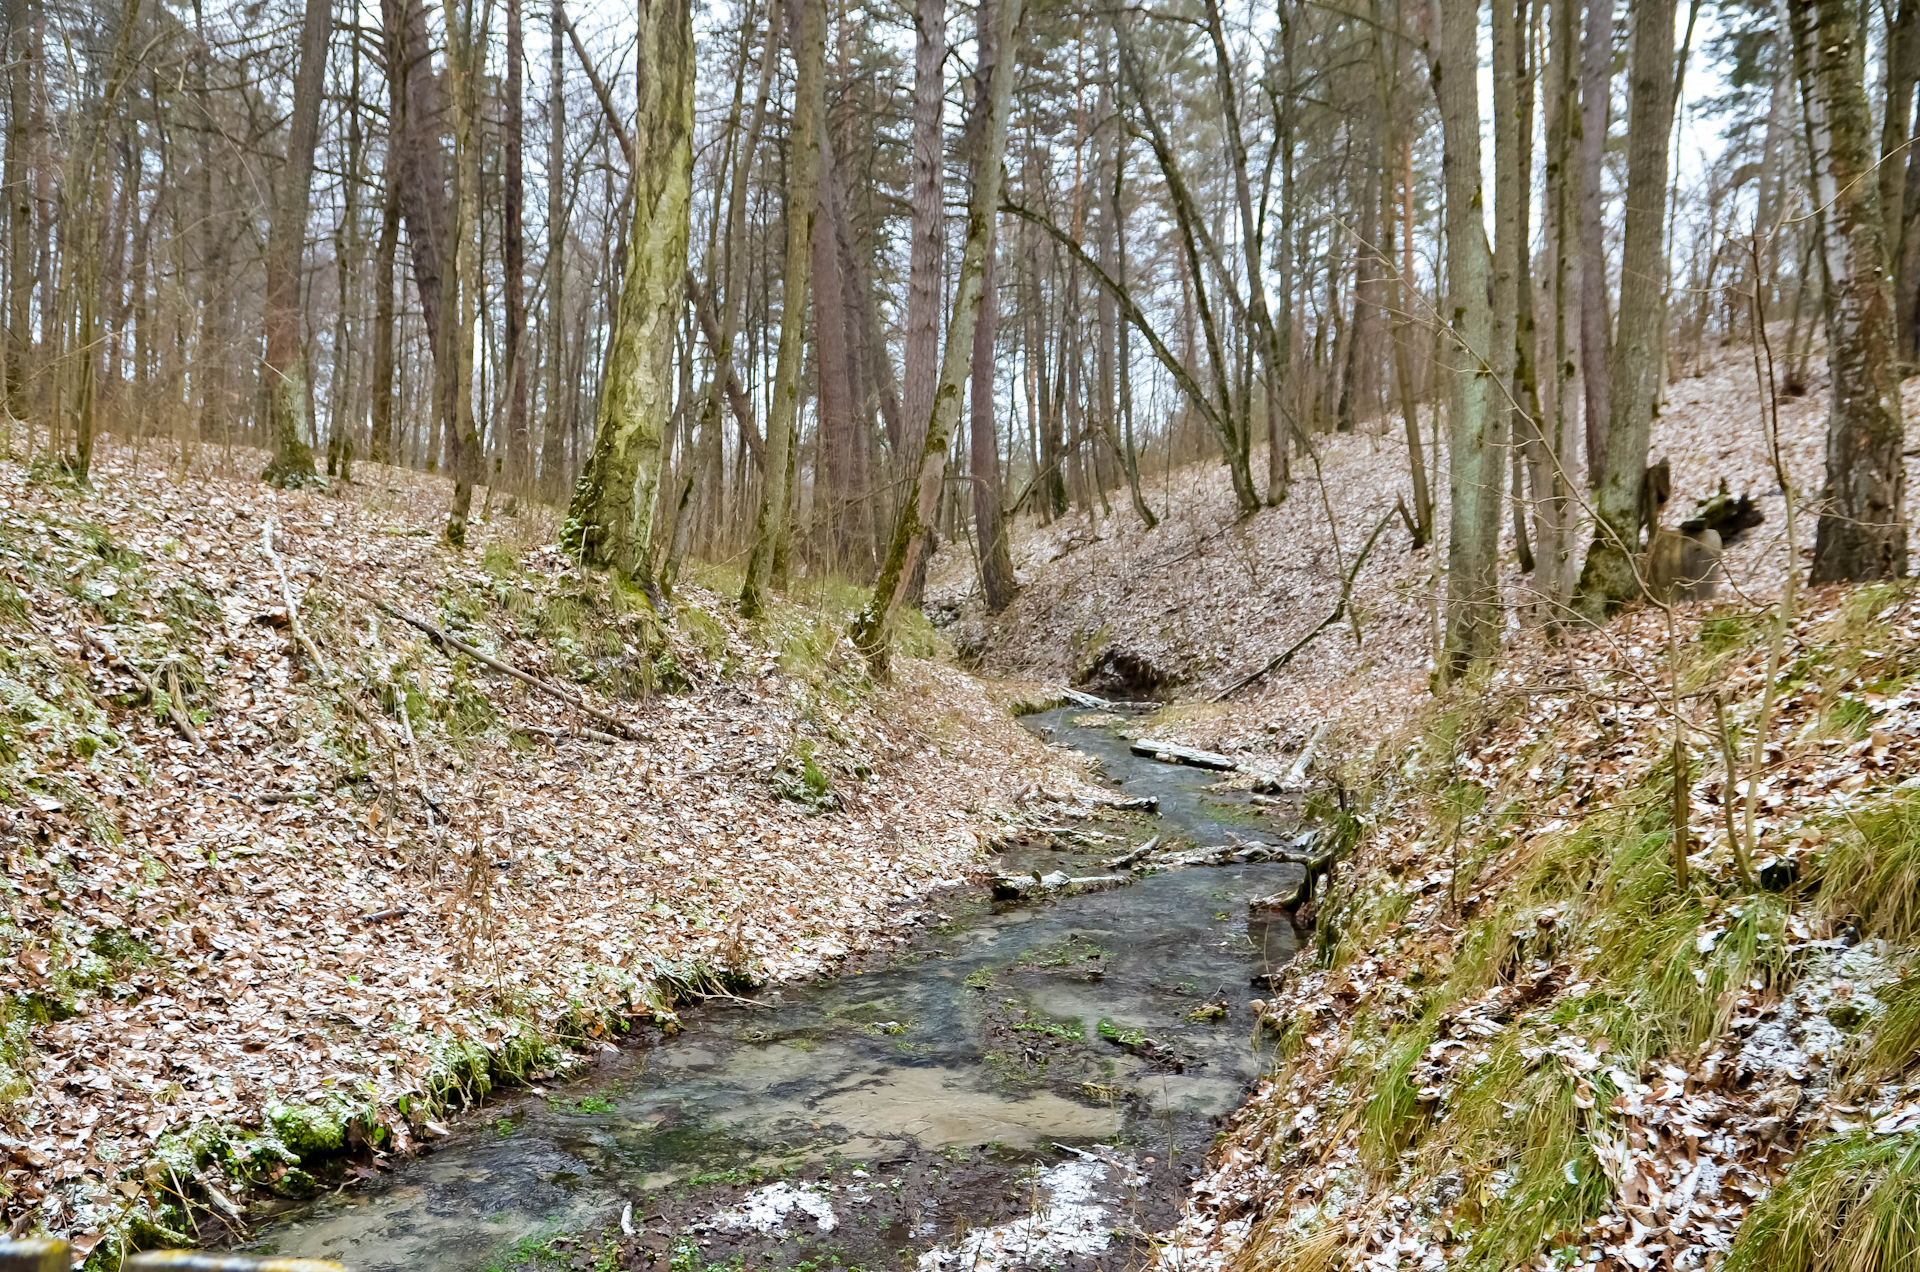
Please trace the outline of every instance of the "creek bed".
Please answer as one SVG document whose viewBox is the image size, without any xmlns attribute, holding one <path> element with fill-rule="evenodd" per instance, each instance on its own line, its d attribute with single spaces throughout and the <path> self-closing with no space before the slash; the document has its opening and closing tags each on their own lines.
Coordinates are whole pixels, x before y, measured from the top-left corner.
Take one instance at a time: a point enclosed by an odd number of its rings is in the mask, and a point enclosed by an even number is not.
<svg viewBox="0 0 1920 1272">
<path fill-rule="evenodd" d="M 263 1232 L 258 1246 L 284 1255 L 335 1258 L 362 1272 L 564 1266 L 841 1268 L 1136 1267 L 1147 1258 L 1146 1234 L 1169 1226 L 1222 1116 L 1240 1104 L 1265 1063 L 1253 1046 L 1250 978 L 1281 965 L 1295 949 L 1289 922 L 1248 921 L 1247 901 L 1296 884 L 1298 865 L 1248 863 L 1151 875 L 1118 890 L 1033 903 L 950 897 L 951 918 L 888 964 L 762 995 L 771 1010 L 715 1001 L 683 1014 L 685 1033 L 623 1051 L 588 1080 L 500 1100 L 473 1114 L 437 1150 L 367 1184 L 311 1203 Z M 1158 833 L 1205 843 L 1263 839 L 1255 811 L 1202 795 L 1221 775 L 1135 757 L 1111 728 L 1075 723 L 1085 709 L 1065 708 L 1027 718 L 1043 735 L 1096 757 L 1124 796 L 1157 796 L 1159 814 L 1113 814 L 1097 851 L 1009 850 L 999 867 L 1086 874 L 1134 840 Z"/>
</svg>

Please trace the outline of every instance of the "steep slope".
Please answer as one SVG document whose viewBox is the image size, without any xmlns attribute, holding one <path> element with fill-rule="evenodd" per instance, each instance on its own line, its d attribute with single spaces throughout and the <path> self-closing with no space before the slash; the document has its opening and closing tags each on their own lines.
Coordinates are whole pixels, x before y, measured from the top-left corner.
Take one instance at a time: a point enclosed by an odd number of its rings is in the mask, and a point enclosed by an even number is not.
<svg viewBox="0 0 1920 1272">
<path fill-rule="evenodd" d="M 1049 760 L 973 680 L 926 658 L 935 643 L 921 627 L 893 685 L 874 687 L 842 634 L 849 598 L 827 593 L 743 627 L 723 594 L 687 585 L 667 628 L 633 595 L 569 568 L 544 520 L 494 507 L 459 554 L 438 541 L 444 482 L 369 466 L 337 493 L 274 493 L 251 479 L 156 471 L 123 451 L 101 456 L 91 488 L 78 491 L 0 463 L 0 819 L 7 869 L 0 925 L 0 1200 L 8 1226 L 71 1235 L 83 1251 L 115 1233 L 147 1241 L 241 1220 L 231 1194 L 252 1184 L 293 1196 L 312 1188 L 315 1163 L 356 1144 L 399 1155 L 439 1130 L 439 1111 L 508 1078 L 565 1067 L 641 1023 L 671 1027 L 676 999 L 828 970 L 851 951 L 886 947 L 937 890 L 975 869 L 982 815 Z M 559 692 L 502 674 L 400 620 L 402 610 Z"/>
<path fill-rule="evenodd" d="M 1260 1008 L 1276 1050 L 1274 1071 L 1224 1136 L 1160 1265 L 1184 1268 L 1458 1267 L 1907 1268 L 1920 1264 L 1920 668 L 1920 602 L 1906 584 L 1821 593 L 1785 639 L 1750 838 L 1741 801 L 1766 687 L 1770 631 L 1748 614 L 1724 609 L 1671 645 L 1657 616 L 1643 614 L 1425 709 L 1397 735 L 1356 745 L 1340 774 L 1353 814 L 1340 822 L 1353 848 L 1324 895 L 1316 942 Z M 1674 862 L 1673 672 L 1685 731 L 1686 876 Z M 1724 700 L 1739 762 L 1730 784 L 1715 703 Z"/>
<path fill-rule="evenodd" d="M 1111 516 L 1070 513 L 1046 526 L 1030 515 L 1014 523 L 1013 553 L 1023 592 L 1000 616 L 982 613 L 970 543 L 946 544 L 929 572 L 928 608 L 960 648 L 989 670 L 1069 680 L 1123 696 L 1185 701 L 1182 724 L 1197 744 L 1258 746 L 1272 725 L 1291 737 L 1353 704 L 1373 711 L 1408 708 L 1425 693 L 1444 587 L 1446 456 L 1434 458 L 1439 543 L 1416 553 L 1394 508 L 1408 489 L 1405 431 L 1397 418 L 1370 422 L 1361 432 L 1315 438 L 1318 463 L 1297 457 L 1293 491 L 1283 504 L 1237 523 L 1224 467 L 1212 461 L 1149 475 L 1146 494 L 1164 523 L 1149 532 L 1118 497 Z M 1752 351 L 1725 348 L 1698 376 L 1673 382 L 1654 429 L 1652 455 L 1671 461 L 1675 492 L 1665 521 L 1674 525 L 1724 480 L 1731 493 L 1753 495 L 1766 521 L 1727 548 L 1723 595 L 1768 596 L 1776 593 L 1785 561 L 1785 504 L 1767 458 Z M 1802 397 L 1783 400 L 1778 411 L 1783 454 L 1802 496 L 1814 496 L 1823 473 L 1824 370 Z M 1228 710 L 1194 708 L 1283 651 L 1332 614 L 1356 556 L 1383 518 L 1387 525 L 1355 579 L 1352 615 L 1305 648 L 1285 671 L 1241 690 Z M 1510 522 L 1505 535 L 1503 592 L 1514 607 L 1513 634 L 1539 598 L 1530 576 L 1518 572 Z M 1906 385 L 1908 411 L 1920 410 L 1920 379 Z M 1804 516 L 1799 543 L 1811 548 L 1812 518 Z M 1565 460 L 1570 472 L 1585 472 L 1577 453 Z M 1920 496 L 1909 490 L 1910 512 L 1920 510 Z M 1434 421 L 1421 417 L 1430 442 Z"/>
</svg>

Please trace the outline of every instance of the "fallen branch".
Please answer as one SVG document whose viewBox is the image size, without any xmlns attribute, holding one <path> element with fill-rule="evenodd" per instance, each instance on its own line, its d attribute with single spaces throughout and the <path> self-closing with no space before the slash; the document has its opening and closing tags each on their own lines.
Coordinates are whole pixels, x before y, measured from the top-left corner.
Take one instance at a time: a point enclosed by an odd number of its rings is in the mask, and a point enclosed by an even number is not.
<svg viewBox="0 0 1920 1272">
<path fill-rule="evenodd" d="M 513 731 L 544 737 L 550 740 L 558 740 L 564 738 L 580 738 L 608 744 L 619 744 L 623 739 L 607 733 L 584 727 L 560 728 L 516 723 L 508 726 Z"/>
<path fill-rule="evenodd" d="M 158 700 L 158 692 L 151 678 L 122 656 L 109 638 L 83 628 L 83 638 L 98 650 L 109 667 L 127 674 L 135 681 L 150 703 Z M 170 681 L 166 694 L 166 710 L 168 719 L 191 745 L 200 746 L 202 741 L 181 706 L 183 700 L 178 688 L 178 677 L 173 665 L 170 661 L 165 667 Z"/>
<path fill-rule="evenodd" d="M 591 705 L 578 696 L 529 673 L 484 653 L 438 627 L 367 592 L 351 589 L 370 603 L 397 619 L 423 632 L 438 644 L 466 655 L 495 671 L 520 681 L 607 725 L 628 740 L 640 741 L 646 738 L 640 730 L 619 717 Z"/>
<path fill-rule="evenodd" d="M 1378 522 L 1345 576 L 1337 605 L 1329 615 L 1288 649 L 1260 668 L 1248 674 L 1213 697 L 1211 701 L 1222 702 L 1250 684 L 1286 667 L 1296 655 L 1328 628 L 1339 623 L 1346 615 L 1356 577 L 1381 534 L 1396 512 L 1390 509 Z"/>
</svg>

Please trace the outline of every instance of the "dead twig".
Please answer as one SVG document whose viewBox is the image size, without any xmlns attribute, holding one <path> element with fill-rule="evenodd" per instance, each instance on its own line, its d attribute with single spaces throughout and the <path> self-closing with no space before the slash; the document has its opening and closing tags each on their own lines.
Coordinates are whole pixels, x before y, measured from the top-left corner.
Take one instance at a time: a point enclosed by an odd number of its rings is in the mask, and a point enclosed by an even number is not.
<svg viewBox="0 0 1920 1272">
<path fill-rule="evenodd" d="M 1249 685 L 1286 667 L 1296 655 L 1328 628 L 1341 622 L 1347 613 L 1356 577 L 1385 528 L 1396 513 L 1390 509 L 1378 522 L 1345 575 L 1338 603 L 1330 614 L 1285 651 L 1260 668 L 1246 675 L 1213 697 L 1211 701 L 1222 702 Z"/>
<path fill-rule="evenodd" d="M 617 716 L 593 706 L 580 697 L 547 681 L 484 653 L 440 628 L 367 592 L 351 589 L 367 601 L 397 619 L 423 632 L 443 648 L 455 650 L 500 673 L 520 681 L 608 726 L 627 740 L 642 741 L 646 737 L 639 729 Z"/>
<path fill-rule="evenodd" d="M 89 630 L 83 630 L 83 638 L 98 650 L 107 666 L 131 677 L 150 703 L 159 701 L 159 693 L 151 678 L 122 656 L 109 638 Z M 164 667 L 169 682 L 166 691 L 165 707 L 168 719 L 188 742 L 197 748 L 202 745 L 201 739 L 184 710 L 175 664 L 170 661 Z"/>
</svg>

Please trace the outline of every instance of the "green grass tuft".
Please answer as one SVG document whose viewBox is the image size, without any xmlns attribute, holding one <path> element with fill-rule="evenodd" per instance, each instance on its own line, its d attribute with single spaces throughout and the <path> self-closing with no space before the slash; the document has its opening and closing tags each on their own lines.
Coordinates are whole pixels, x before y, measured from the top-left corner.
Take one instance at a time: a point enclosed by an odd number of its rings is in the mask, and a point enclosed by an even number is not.
<svg viewBox="0 0 1920 1272">
<path fill-rule="evenodd" d="M 1835 920 L 1857 923 L 1866 935 L 1882 937 L 1898 945 L 1911 945 L 1920 939 L 1920 792 L 1902 791 L 1847 815 L 1838 835 L 1820 861 L 1818 906 Z"/>
<path fill-rule="evenodd" d="M 1920 1272 L 1920 1134 L 1877 1136 L 1864 1132 L 1826 1140 L 1807 1150 L 1786 1176 L 1748 1213 L 1722 1266 L 1723 1272 Z"/>
</svg>

